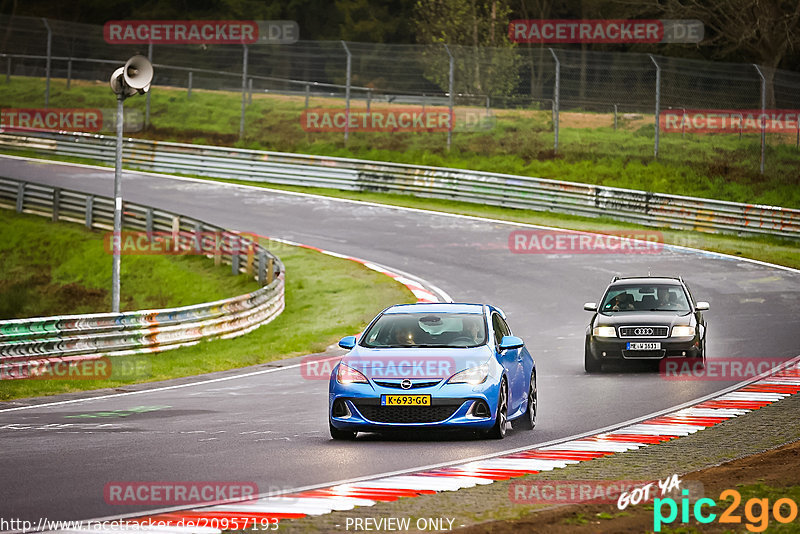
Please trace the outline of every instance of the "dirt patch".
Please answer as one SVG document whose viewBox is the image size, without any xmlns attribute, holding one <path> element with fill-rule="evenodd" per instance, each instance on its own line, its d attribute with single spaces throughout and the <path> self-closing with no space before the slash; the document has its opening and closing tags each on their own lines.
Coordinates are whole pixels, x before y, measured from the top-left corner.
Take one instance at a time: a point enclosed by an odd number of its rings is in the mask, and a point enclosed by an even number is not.
<svg viewBox="0 0 800 534">
<path fill-rule="evenodd" d="M 522 532 L 572 533 L 610 533 L 649 532 L 653 530 L 653 506 L 629 506 L 623 513 L 613 504 L 596 505 L 566 505 L 535 512 L 516 520 L 494 521 L 454 530 L 460 534 L 498 534 Z M 681 479 L 685 481 L 697 481 L 702 482 L 705 496 L 720 503 L 720 493 L 727 489 L 733 489 L 756 481 L 774 488 L 787 488 L 800 485 L 800 441 L 773 450 L 736 460 L 685 475 Z M 688 525 L 704 532 L 731 532 L 731 525 L 713 522 L 704 526 L 693 521 Z M 743 524 L 734 531 L 745 531 L 746 520 L 743 516 Z M 676 522 L 672 527 L 683 526 Z M 743 513 L 740 505 L 739 514 Z"/>
</svg>

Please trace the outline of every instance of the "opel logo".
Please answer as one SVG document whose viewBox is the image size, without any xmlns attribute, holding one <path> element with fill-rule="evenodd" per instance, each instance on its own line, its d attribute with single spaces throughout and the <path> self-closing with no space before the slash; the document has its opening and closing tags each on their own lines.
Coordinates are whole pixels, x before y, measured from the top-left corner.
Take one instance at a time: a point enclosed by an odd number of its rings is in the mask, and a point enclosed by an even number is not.
<svg viewBox="0 0 800 534">
<path fill-rule="evenodd" d="M 401 385 L 401 388 L 406 390 L 411 388 L 412 387 L 412 383 L 410 379 L 403 379 L 400 385 Z"/>
<path fill-rule="evenodd" d="M 639 336 L 652 336 L 654 332 L 652 328 L 636 328 L 634 331 L 634 335 Z"/>
</svg>

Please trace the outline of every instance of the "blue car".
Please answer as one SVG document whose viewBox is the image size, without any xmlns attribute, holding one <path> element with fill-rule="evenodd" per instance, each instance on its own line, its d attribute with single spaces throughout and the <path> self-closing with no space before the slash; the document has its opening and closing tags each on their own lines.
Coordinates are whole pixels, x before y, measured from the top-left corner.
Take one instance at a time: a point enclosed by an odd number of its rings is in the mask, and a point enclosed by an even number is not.
<svg viewBox="0 0 800 534">
<path fill-rule="evenodd" d="M 335 439 L 354 439 L 358 432 L 384 432 L 407 429 L 473 430 L 495 439 L 503 439 L 509 420 L 515 428 L 532 429 L 535 425 L 537 406 L 536 371 L 535 364 L 522 339 L 513 336 L 500 309 L 485 304 L 419 303 L 391 306 L 380 313 L 368 326 L 359 340 L 352 336 L 344 337 L 338 344 L 349 351 L 332 371 L 329 386 L 329 419 L 331 436 Z"/>
</svg>

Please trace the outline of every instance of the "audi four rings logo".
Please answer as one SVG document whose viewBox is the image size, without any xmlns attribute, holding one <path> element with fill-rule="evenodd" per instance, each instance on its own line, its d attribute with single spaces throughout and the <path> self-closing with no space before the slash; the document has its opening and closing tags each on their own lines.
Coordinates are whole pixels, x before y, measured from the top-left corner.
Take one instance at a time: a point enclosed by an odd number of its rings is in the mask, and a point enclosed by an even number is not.
<svg viewBox="0 0 800 534">
<path fill-rule="evenodd" d="M 410 379 L 403 379 L 401 383 L 401 388 L 404 389 L 409 389 L 412 387 L 412 383 Z"/>
<path fill-rule="evenodd" d="M 653 335 L 654 332 L 652 328 L 636 328 L 634 331 L 634 335 L 639 336 L 648 336 Z"/>
</svg>

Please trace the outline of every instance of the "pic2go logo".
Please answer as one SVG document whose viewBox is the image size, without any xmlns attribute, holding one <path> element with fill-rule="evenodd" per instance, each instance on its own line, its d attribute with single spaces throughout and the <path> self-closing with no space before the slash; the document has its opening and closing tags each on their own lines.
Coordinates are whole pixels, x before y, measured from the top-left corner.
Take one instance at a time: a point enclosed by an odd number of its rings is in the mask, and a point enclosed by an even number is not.
<svg viewBox="0 0 800 534">
<path fill-rule="evenodd" d="M 660 532 L 663 524 L 672 524 L 677 518 L 680 510 L 682 524 L 688 524 L 691 512 L 697 522 L 704 524 L 712 523 L 718 516 L 703 507 L 714 508 L 718 505 L 713 499 L 707 498 L 698 499 L 693 506 L 689 504 L 689 491 L 684 489 L 680 507 L 674 498 L 655 498 L 654 503 L 654 532 Z M 776 500 L 771 508 L 768 498 L 751 498 L 744 504 L 744 514 L 747 521 L 745 525 L 747 530 L 751 532 L 762 532 L 767 529 L 771 516 L 778 522 L 786 524 L 796 520 L 798 513 L 798 506 L 792 499 L 784 498 Z M 729 523 L 738 524 L 742 523 L 742 517 L 735 512 L 741 503 L 741 495 L 737 490 L 727 489 L 720 494 L 720 500 L 734 499 L 719 517 L 719 523 Z M 669 511 L 665 516 L 665 505 Z"/>
</svg>

